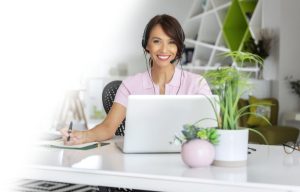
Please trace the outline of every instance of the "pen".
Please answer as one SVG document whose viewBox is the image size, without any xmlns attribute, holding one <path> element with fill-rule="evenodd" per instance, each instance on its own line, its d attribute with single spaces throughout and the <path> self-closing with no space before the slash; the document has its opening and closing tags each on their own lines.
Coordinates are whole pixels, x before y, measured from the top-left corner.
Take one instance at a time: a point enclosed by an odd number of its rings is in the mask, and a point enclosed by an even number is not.
<svg viewBox="0 0 300 192">
<path fill-rule="evenodd" d="M 69 137 L 68 135 L 67 140 L 68 141 L 70 141 L 70 135 L 72 131 L 72 126 L 73 124 L 71 120 L 68 130 Z"/>
</svg>

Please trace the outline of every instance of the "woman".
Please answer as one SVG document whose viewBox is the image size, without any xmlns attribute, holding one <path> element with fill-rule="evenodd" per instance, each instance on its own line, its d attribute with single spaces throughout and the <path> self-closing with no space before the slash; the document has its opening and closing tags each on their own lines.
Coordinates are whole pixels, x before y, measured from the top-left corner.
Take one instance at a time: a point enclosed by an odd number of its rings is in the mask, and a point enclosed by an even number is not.
<svg viewBox="0 0 300 192">
<path fill-rule="evenodd" d="M 204 78 L 197 74 L 190 73 L 177 68 L 174 63 L 179 63 L 184 49 L 184 42 L 185 36 L 182 28 L 179 23 L 173 16 L 165 15 L 158 15 L 150 20 L 145 29 L 142 41 L 142 45 L 144 49 L 144 53 L 150 56 L 149 60 L 150 70 L 148 69 L 148 65 L 146 62 L 147 71 L 130 77 L 123 81 L 118 90 L 112 108 L 103 122 L 88 131 L 73 131 L 70 135 L 70 140 L 67 141 L 68 134 L 66 128 L 61 130 L 65 143 L 70 145 L 96 141 L 101 141 L 111 139 L 119 126 L 125 117 L 126 113 L 127 100 L 129 95 L 158 94 L 162 94 L 173 95 L 177 94 L 188 95 L 194 94 L 211 95 L 210 89 Z"/>
</svg>

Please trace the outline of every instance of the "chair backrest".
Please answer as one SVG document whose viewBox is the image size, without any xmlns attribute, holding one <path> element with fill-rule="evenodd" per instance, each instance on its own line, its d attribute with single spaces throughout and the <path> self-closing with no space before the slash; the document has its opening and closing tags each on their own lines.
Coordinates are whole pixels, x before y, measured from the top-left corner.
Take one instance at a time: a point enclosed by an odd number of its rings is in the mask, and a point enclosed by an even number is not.
<svg viewBox="0 0 300 192">
<path fill-rule="evenodd" d="M 122 82 L 123 81 L 117 80 L 116 80 L 107 84 L 104 88 L 102 94 L 102 100 L 103 106 L 107 114 L 110 110 L 114 101 L 115 96 L 117 91 L 119 87 Z M 125 118 L 118 128 L 115 133 L 115 135 L 122 136 L 124 136 L 125 124 Z"/>
<path fill-rule="evenodd" d="M 272 105 L 271 106 L 270 123 L 274 126 L 276 126 L 278 123 L 278 119 L 279 103 L 277 99 L 275 98 L 265 98 L 270 101 L 271 101 Z M 250 115 L 246 115 L 241 117 L 239 122 L 241 127 L 250 127 L 247 124 L 248 116 Z M 240 99 L 238 103 L 238 108 L 240 108 L 249 105 L 249 100 L 244 99 Z"/>
</svg>

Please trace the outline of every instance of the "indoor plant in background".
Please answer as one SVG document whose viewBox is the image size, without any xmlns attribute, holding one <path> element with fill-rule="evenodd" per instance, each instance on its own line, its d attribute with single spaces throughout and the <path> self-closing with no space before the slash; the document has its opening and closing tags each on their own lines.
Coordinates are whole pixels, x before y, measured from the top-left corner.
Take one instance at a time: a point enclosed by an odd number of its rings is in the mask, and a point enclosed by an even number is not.
<svg viewBox="0 0 300 192">
<path fill-rule="evenodd" d="M 246 52 L 236 51 L 230 51 L 223 56 L 228 57 L 232 57 L 236 64 L 231 66 L 218 68 L 219 69 L 206 72 L 204 76 L 211 86 L 213 93 L 219 96 L 220 114 L 218 121 L 218 127 L 217 131 L 220 136 L 219 143 L 215 148 L 216 152 L 214 165 L 221 166 L 240 166 L 245 165 L 247 161 L 248 143 L 248 134 L 249 128 L 242 128 L 238 126 L 239 119 L 241 116 L 250 114 L 247 110 L 251 105 L 238 109 L 238 104 L 239 100 L 243 94 L 251 89 L 248 79 L 249 75 L 245 73 L 241 73 L 235 66 L 242 66 L 246 62 L 250 62 L 259 64 L 262 64 L 262 58 L 254 54 Z M 260 135 L 265 139 L 261 133 L 255 130 L 250 129 Z M 260 116 L 264 119 L 269 122 L 264 116 Z"/>
<path fill-rule="evenodd" d="M 184 163 L 190 167 L 196 168 L 195 167 L 209 166 L 213 162 L 215 155 L 215 149 L 213 145 L 216 145 L 218 142 L 218 138 L 219 136 L 215 128 L 204 128 L 197 126 L 197 123 L 191 125 L 189 124 L 184 125 L 180 136 L 175 136 L 175 139 L 181 143 L 182 145 L 181 156 Z"/>
<path fill-rule="evenodd" d="M 267 29 L 261 29 L 258 34 L 257 37 L 257 39 L 250 37 L 244 44 L 243 52 L 248 52 L 259 56 L 262 60 L 263 61 L 262 63 L 258 65 L 259 69 L 258 74 L 258 79 L 264 79 L 263 75 L 264 63 L 264 62 L 269 55 L 270 53 L 272 40 L 274 35 L 273 36 L 273 32 Z"/>
<path fill-rule="evenodd" d="M 289 81 L 291 88 L 296 95 L 297 93 L 297 95 L 300 99 L 300 80 L 299 79 L 297 80 L 293 80 L 292 76 L 289 80 Z"/>
<path fill-rule="evenodd" d="M 293 76 L 289 76 L 291 77 L 286 77 L 286 81 L 287 79 L 294 94 L 295 93 L 299 98 L 300 100 L 300 79 L 294 79 Z"/>
</svg>

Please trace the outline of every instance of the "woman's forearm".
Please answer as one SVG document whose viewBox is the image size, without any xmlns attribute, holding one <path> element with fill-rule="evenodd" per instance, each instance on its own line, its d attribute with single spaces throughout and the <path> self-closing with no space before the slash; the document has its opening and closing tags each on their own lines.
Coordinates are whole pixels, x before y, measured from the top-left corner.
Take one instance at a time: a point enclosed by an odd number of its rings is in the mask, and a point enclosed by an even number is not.
<svg viewBox="0 0 300 192">
<path fill-rule="evenodd" d="M 99 124 L 93 128 L 87 131 L 86 132 L 86 142 L 93 142 L 102 141 L 110 139 L 114 136 L 114 132 L 112 131 L 110 131 L 109 127 L 105 126 L 105 124 L 103 123 L 101 123 Z"/>
<path fill-rule="evenodd" d="M 110 139 L 113 137 L 118 127 L 122 122 L 125 118 L 126 108 L 120 104 L 116 103 L 114 103 L 110 111 L 102 123 L 99 124 L 86 132 L 86 142 L 102 141 Z"/>
</svg>

